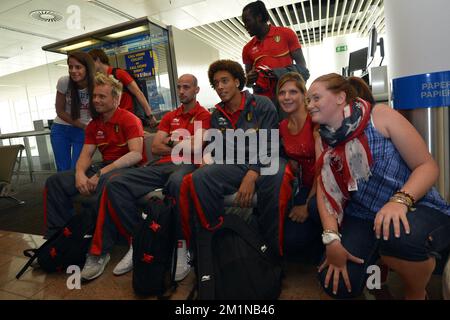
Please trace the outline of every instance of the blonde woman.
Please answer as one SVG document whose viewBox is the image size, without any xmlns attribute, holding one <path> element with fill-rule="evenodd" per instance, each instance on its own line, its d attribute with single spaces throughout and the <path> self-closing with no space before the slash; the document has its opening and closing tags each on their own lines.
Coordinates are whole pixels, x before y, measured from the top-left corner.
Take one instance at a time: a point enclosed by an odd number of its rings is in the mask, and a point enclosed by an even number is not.
<svg viewBox="0 0 450 320">
<path fill-rule="evenodd" d="M 293 202 L 284 224 L 284 241 L 285 253 L 288 259 L 310 256 L 314 259 L 318 259 L 323 251 L 321 243 L 321 228 L 320 219 L 316 210 L 310 208 L 310 213 L 308 209 L 309 200 L 315 195 L 315 140 L 314 135 L 318 136 L 317 131 L 306 108 L 306 89 L 304 80 L 300 74 L 293 72 L 288 72 L 280 78 L 277 85 L 277 94 L 278 102 L 282 110 L 288 117 L 280 122 L 279 130 L 282 147 L 281 155 L 289 160 L 291 167 L 297 176 L 298 188 L 294 189 Z"/>
</svg>

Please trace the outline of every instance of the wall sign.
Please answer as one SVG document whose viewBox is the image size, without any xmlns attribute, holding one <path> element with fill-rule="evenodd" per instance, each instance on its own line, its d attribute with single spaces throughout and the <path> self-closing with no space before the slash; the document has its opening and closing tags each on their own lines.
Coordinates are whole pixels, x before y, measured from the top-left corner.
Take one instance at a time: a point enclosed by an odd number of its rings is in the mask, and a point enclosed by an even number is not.
<svg viewBox="0 0 450 320">
<path fill-rule="evenodd" d="M 149 50 L 144 50 L 146 51 L 135 52 L 128 54 L 124 55 L 125 60 L 126 68 L 132 72 L 136 78 L 150 77 L 155 75 L 155 68 L 153 56 L 153 51 Z"/>
<path fill-rule="evenodd" d="M 393 104 L 395 109 L 411 109 L 437 107 L 443 107 L 450 106 L 450 70 L 439 72 L 429 73 L 397 78 L 392 80 L 393 96 Z"/>
</svg>

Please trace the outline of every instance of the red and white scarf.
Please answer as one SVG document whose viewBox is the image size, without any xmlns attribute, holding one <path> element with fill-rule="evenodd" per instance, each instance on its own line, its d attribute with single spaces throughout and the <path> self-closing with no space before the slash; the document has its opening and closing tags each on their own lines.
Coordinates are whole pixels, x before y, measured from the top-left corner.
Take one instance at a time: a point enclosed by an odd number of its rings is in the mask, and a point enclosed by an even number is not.
<svg viewBox="0 0 450 320">
<path fill-rule="evenodd" d="M 320 125 L 320 133 L 324 150 L 318 160 L 317 167 L 319 171 L 319 182 L 324 193 L 324 201 L 327 211 L 335 216 L 340 226 L 343 219 L 343 210 L 351 192 L 357 190 L 357 182 L 363 179 L 367 181 L 371 175 L 370 168 L 372 161 L 372 156 L 369 148 L 367 136 L 363 133 L 370 119 L 371 109 L 371 105 L 367 102 L 358 98 L 351 105 L 347 105 L 344 109 L 344 119 L 340 128 L 336 130 L 324 125 Z"/>
</svg>

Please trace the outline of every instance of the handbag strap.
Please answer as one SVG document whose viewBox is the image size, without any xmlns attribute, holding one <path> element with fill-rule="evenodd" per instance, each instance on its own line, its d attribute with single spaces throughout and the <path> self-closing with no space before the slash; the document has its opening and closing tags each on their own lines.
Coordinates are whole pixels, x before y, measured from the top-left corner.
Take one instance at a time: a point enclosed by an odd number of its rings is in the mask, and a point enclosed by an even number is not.
<svg viewBox="0 0 450 320">
<path fill-rule="evenodd" d="M 17 273 L 16 278 L 17 279 L 19 279 L 31 265 L 37 257 L 38 256 L 37 253 L 39 249 L 27 249 L 23 251 L 23 253 L 25 256 L 30 258 L 21 270 Z"/>
<path fill-rule="evenodd" d="M 55 232 L 47 241 L 38 248 L 34 249 L 27 249 L 22 252 L 25 256 L 30 258 L 21 270 L 17 273 L 16 278 L 17 279 L 19 279 L 28 268 L 34 261 L 38 256 L 39 253 L 42 249 L 47 244 L 51 242 L 58 237 L 60 233 L 59 232 Z"/>
</svg>

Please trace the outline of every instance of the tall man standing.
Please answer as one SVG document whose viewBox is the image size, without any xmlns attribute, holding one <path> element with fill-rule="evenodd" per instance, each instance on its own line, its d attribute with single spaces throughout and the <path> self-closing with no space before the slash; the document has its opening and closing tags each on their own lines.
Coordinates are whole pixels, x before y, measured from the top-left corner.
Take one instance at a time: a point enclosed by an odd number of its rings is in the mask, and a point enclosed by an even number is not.
<svg viewBox="0 0 450 320">
<path fill-rule="evenodd" d="M 254 92 L 256 94 L 267 96 L 274 101 L 275 97 L 276 79 L 269 76 L 275 68 L 284 68 L 290 66 L 295 61 L 297 68 L 290 71 L 296 71 L 300 72 L 306 81 L 307 75 L 306 62 L 297 36 L 295 32 L 288 28 L 275 26 L 268 24 L 269 18 L 269 14 L 263 2 L 261 1 L 255 1 L 245 6 L 242 13 L 242 19 L 245 27 L 252 39 L 244 46 L 242 53 L 243 62 L 245 66 L 247 81 L 247 86 L 253 86 Z"/>
</svg>

